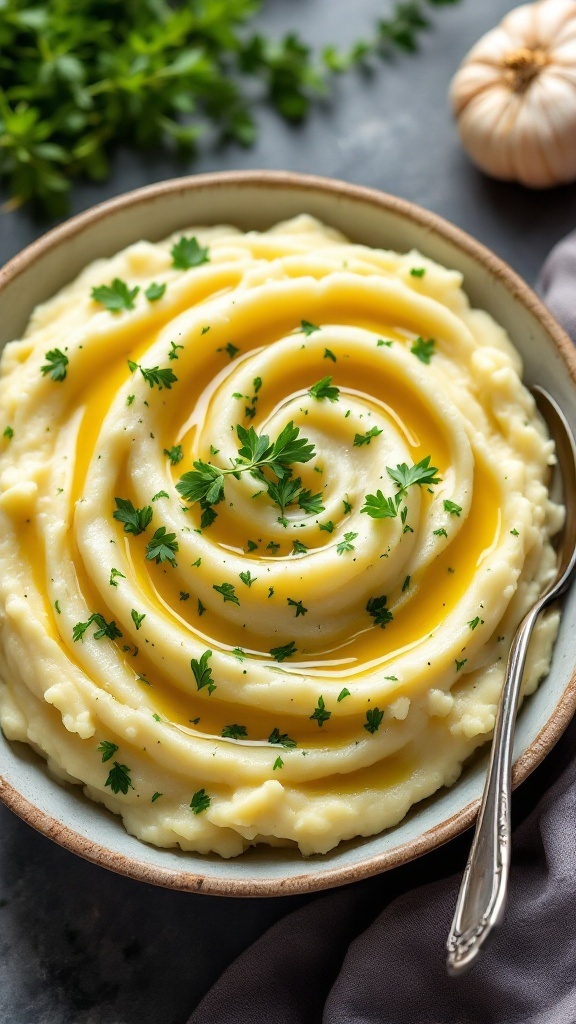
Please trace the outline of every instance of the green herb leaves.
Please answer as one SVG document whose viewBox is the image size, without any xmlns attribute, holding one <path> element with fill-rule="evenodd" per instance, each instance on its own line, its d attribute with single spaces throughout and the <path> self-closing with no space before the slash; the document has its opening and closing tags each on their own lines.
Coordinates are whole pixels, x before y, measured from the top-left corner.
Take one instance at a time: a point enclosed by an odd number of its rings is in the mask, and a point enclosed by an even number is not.
<svg viewBox="0 0 576 1024">
<path fill-rule="evenodd" d="M 154 560 L 156 564 L 168 562 L 175 568 L 177 565 L 175 554 L 179 548 L 175 533 L 167 533 L 166 527 L 162 526 L 157 529 L 146 547 L 146 560 Z"/>
<path fill-rule="evenodd" d="M 306 463 L 315 456 L 314 446 L 305 438 L 299 437 L 300 431 L 291 420 L 272 443 L 266 434 L 258 435 L 252 426 L 248 429 L 239 424 L 235 427 L 240 445 L 234 467 L 226 469 L 199 460 L 193 463 L 195 469 L 184 474 L 176 485 L 178 492 L 190 503 L 200 502 L 204 512 L 210 512 L 208 525 L 216 518 L 216 514 L 211 507 L 221 501 L 224 496 L 224 478 L 231 474 L 235 476 L 246 471 L 257 475 L 265 482 L 268 495 L 279 507 L 283 516 L 286 505 L 294 500 L 301 492 L 301 480 L 291 480 L 292 466 L 297 463 Z M 276 476 L 277 480 L 267 481 L 262 473 L 266 468 Z M 309 497 L 319 498 L 302 491 L 304 501 Z"/>
<path fill-rule="evenodd" d="M 195 815 L 197 815 L 205 811 L 210 807 L 211 799 L 206 793 L 206 792 L 203 788 L 195 792 L 190 803 L 190 807 Z"/>
<path fill-rule="evenodd" d="M 191 658 L 191 668 L 197 685 L 197 689 L 200 690 L 207 686 L 209 695 L 215 690 L 216 686 L 212 678 L 212 670 L 208 665 L 208 661 L 212 656 L 213 652 L 207 649 L 202 655 L 199 660 Z"/>
<path fill-rule="evenodd" d="M 399 504 L 401 503 L 401 497 L 398 493 L 395 497 L 385 497 L 380 488 L 375 495 L 366 494 L 364 506 L 359 510 L 375 519 L 395 518 L 398 513 Z"/>
<path fill-rule="evenodd" d="M 114 760 L 114 766 L 110 770 L 105 785 L 110 787 L 115 796 L 119 793 L 126 795 L 129 789 L 133 786 L 130 778 L 131 768 Z"/>
<path fill-rule="evenodd" d="M 412 344 L 410 350 L 421 362 L 427 365 L 430 364 L 431 358 L 434 353 L 435 347 L 435 343 L 434 339 L 425 340 L 421 337 L 418 337 Z"/>
<path fill-rule="evenodd" d="M 311 720 L 315 720 L 320 728 L 322 727 L 326 721 L 328 721 L 332 714 L 332 712 L 326 709 L 324 700 L 322 696 L 319 696 L 317 706 L 310 718 Z"/>
<path fill-rule="evenodd" d="M 386 471 L 390 477 L 396 484 L 401 494 L 406 493 L 408 486 L 417 485 L 421 486 L 425 484 L 428 486 L 441 482 L 439 477 L 435 475 L 439 469 L 430 466 L 430 462 L 431 456 L 427 456 L 418 463 L 409 468 L 406 463 L 398 464 L 395 469 L 386 466 Z"/>
<path fill-rule="evenodd" d="M 132 534 L 136 536 L 145 531 L 152 519 L 153 513 L 151 506 L 146 506 L 140 509 L 135 508 L 130 500 L 117 497 L 114 498 L 117 508 L 113 513 L 113 518 L 118 521 L 124 524 L 124 532 Z"/>
<path fill-rule="evenodd" d="M 374 426 L 364 435 L 359 434 L 357 433 L 354 438 L 353 445 L 357 447 L 360 447 L 364 445 L 369 445 L 373 437 L 380 435 L 383 431 L 375 426 Z"/>
<path fill-rule="evenodd" d="M 172 266 L 177 269 L 186 270 L 199 266 L 210 261 L 209 251 L 208 247 L 201 247 L 195 236 L 189 237 L 181 236 L 180 240 L 171 248 Z"/>
<path fill-rule="evenodd" d="M 339 398 L 340 391 L 338 387 L 332 385 L 332 376 L 326 376 L 317 382 L 308 390 L 308 394 L 313 398 L 320 401 L 321 400 L 327 399 L 331 402 L 336 402 Z"/>
<path fill-rule="evenodd" d="M 387 607 L 387 597 L 383 594 L 382 596 L 370 598 L 367 603 L 366 610 L 374 620 L 374 624 L 383 628 L 393 620 L 393 614 Z"/>
<path fill-rule="evenodd" d="M 135 303 L 134 301 L 140 290 L 137 286 L 132 289 L 121 279 L 115 278 L 110 285 L 97 286 L 92 288 L 91 296 L 94 301 L 104 306 L 109 311 L 116 314 L 124 310 L 133 310 Z"/>
<path fill-rule="evenodd" d="M 111 741 L 103 740 L 96 749 L 102 756 L 102 761 L 103 763 L 112 758 L 112 757 L 120 747 Z"/>
<path fill-rule="evenodd" d="M 60 382 L 66 378 L 67 374 L 67 367 L 69 362 L 68 358 L 60 349 L 56 348 L 45 353 L 45 358 L 47 361 L 45 365 L 41 366 L 41 372 L 44 376 L 48 374 L 53 381 Z"/>
<path fill-rule="evenodd" d="M 106 637 L 111 640 L 122 637 L 123 635 L 116 625 L 115 621 L 107 622 L 103 615 L 99 613 L 93 613 L 86 622 L 78 622 L 73 628 L 73 641 L 83 640 L 84 635 L 91 625 L 96 625 L 97 628 L 93 634 L 93 638 L 97 640 Z"/>
<path fill-rule="evenodd" d="M 160 368 L 157 366 L 150 368 L 145 368 L 131 360 L 128 360 L 128 365 L 132 373 L 139 369 L 144 379 L 150 388 L 157 387 L 160 391 L 163 389 L 171 390 L 172 384 L 178 381 L 177 377 L 170 368 Z"/>
</svg>

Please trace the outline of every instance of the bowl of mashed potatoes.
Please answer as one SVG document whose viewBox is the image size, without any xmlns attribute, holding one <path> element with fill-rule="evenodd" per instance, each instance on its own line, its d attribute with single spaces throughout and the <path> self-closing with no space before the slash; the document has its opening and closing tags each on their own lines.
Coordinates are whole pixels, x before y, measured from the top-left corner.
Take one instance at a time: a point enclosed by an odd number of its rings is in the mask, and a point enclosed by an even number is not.
<svg viewBox="0 0 576 1024">
<path fill-rule="evenodd" d="M 175 888 L 241 895 L 307 891 L 350 881 L 407 861 L 467 828 L 476 812 L 507 654 L 516 626 L 555 570 L 554 537 L 562 529 L 563 509 L 548 494 L 555 450 L 524 381 L 544 384 L 574 419 L 576 360 L 571 344 L 527 286 L 479 244 L 437 217 L 392 197 L 333 181 L 256 171 L 174 180 L 113 200 L 64 224 L 14 259 L 0 274 L 0 568 L 0 798 L 30 823 L 68 848 L 115 871 Z M 522 781 L 557 740 L 576 706 L 569 598 L 540 618 L 531 643 L 516 745 L 515 783 Z"/>
</svg>

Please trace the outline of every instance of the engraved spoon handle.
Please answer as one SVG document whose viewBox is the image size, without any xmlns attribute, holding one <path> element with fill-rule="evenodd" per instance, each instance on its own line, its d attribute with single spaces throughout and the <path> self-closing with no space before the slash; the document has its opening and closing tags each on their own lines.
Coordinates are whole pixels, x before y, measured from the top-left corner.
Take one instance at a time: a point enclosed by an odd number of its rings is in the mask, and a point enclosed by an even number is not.
<svg viewBox="0 0 576 1024">
<path fill-rule="evenodd" d="M 546 599 L 542 598 L 526 615 L 517 632 L 510 650 L 502 696 L 498 709 L 487 779 L 475 834 L 463 878 L 447 945 L 448 953 L 447 963 L 448 973 L 454 976 L 462 973 L 469 967 L 492 930 L 501 920 L 504 910 L 511 851 L 510 813 L 512 744 L 523 673 L 531 632 Z"/>
<path fill-rule="evenodd" d="M 456 976 L 468 969 L 491 932 L 503 917 L 511 855 L 511 838 L 510 817 L 512 752 L 515 722 L 518 708 L 523 672 L 532 629 L 542 609 L 566 590 L 571 580 L 576 564 L 576 446 L 571 429 L 558 405 L 545 390 L 535 385 L 532 390 L 539 409 L 547 422 L 556 443 L 557 456 L 562 476 L 566 515 L 557 574 L 535 605 L 529 610 L 520 624 L 511 646 L 496 721 L 486 782 L 475 834 L 464 874 L 447 945 L 447 967 L 449 975 Z"/>
</svg>

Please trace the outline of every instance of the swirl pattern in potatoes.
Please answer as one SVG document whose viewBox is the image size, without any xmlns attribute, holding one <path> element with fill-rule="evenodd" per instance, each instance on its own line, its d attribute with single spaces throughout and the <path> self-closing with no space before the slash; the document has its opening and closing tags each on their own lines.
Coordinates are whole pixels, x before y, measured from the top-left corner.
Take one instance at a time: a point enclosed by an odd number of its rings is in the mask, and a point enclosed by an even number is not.
<svg viewBox="0 0 576 1024">
<path fill-rule="evenodd" d="M 326 852 L 343 839 L 371 835 L 400 821 L 411 805 L 455 781 L 467 756 L 490 736 L 512 631 L 555 567 L 550 538 L 560 525 L 563 511 L 549 501 L 546 484 L 554 449 L 520 379 L 521 360 L 505 334 L 486 313 L 470 309 L 459 275 L 413 253 L 402 255 L 355 245 L 306 216 L 264 232 L 243 234 L 229 227 L 197 229 L 158 245 L 142 242 L 83 271 L 76 281 L 36 311 L 24 338 L 8 345 L 3 356 L 0 401 L 5 426 L 0 459 L 0 716 L 6 737 L 31 743 L 58 777 L 82 784 L 88 796 L 121 815 L 128 831 L 153 844 L 234 856 L 253 843 L 297 844 L 304 854 Z M 533 640 L 524 690 L 530 692 L 547 671 L 559 618 L 554 611 L 540 621 Z"/>
</svg>

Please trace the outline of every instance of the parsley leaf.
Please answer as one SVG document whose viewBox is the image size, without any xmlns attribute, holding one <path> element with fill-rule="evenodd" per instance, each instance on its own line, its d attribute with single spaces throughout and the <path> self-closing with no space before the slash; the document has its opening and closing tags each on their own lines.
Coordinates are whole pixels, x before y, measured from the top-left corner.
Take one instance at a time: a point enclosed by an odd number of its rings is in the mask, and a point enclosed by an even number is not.
<svg viewBox="0 0 576 1024">
<path fill-rule="evenodd" d="M 153 281 L 147 288 L 144 293 L 147 300 L 152 303 L 161 299 L 165 293 L 167 285 L 164 283 L 159 284 Z"/>
<path fill-rule="evenodd" d="M 166 533 L 166 527 L 162 526 L 157 529 L 154 534 L 151 541 L 146 544 L 146 560 L 155 560 L 156 564 L 168 562 L 175 568 L 177 565 L 175 554 L 178 550 L 178 544 L 175 533 Z"/>
<path fill-rule="evenodd" d="M 401 499 L 400 494 L 393 497 L 385 497 L 380 489 L 373 495 L 369 494 L 365 496 L 365 505 L 360 509 L 361 513 L 365 513 L 375 519 L 395 518 L 398 514 L 398 510 Z"/>
<path fill-rule="evenodd" d="M 308 549 L 306 545 L 298 540 L 293 541 L 293 549 L 292 554 L 303 554 L 307 553 Z"/>
<path fill-rule="evenodd" d="M 125 795 L 132 786 L 130 775 L 131 769 L 127 766 L 114 761 L 114 766 L 110 769 L 108 777 L 104 786 L 109 786 L 114 794 L 118 794 L 120 792 Z"/>
<path fill-rule="evenodd" d="M 94 624 L 97 628 L 93 635 L 93 639 L 100 639 L 106 637 L 112 641 L 123 636 L 122 632 L 118 628 L 114 620 L 108 623 L 101 613 L 93 613 L 86 622 L 79 622 L 73 628 L 73 641 L 83 640 L 84 635 L 90 626 Z"/>
<path fill-rule="evenodd" d="M 232 725 L 227 725 L 222 729 L 221 736 L 224 738 L 238 739 L 247 737 L 247 730 L 245 726 L 236 724 L 230 724 Z"/>
<path fill-rule="evenodd" d="M 235 585 L 225 582 L 220 585 L 213 585 L 213 589 L 218 592 L 223 596 L 224 603 L 229 602 L 239 606 L 240 602 L 235 592 Z"/>
<path fill-rule="evenodd" d="M 273 648 L 269 652 L 277 662 L 281 662 L 298 652 L 294 641 L 291 641 L 285 645 Z"/>
<path fill-rule="evenodd" d="M 443 503 L 444 510 L 448 512 L 452 515 L 459 517 L 462 511 L 462 507 L 451 501 L 446 499 Z"/>
<path fill-rule="evenodd" d="M 150 368 L 144 368 L 137 364 L 144 379 L 152 389 L 155 385 L 160 390 L 165 389 L 171 390 L 172 384 L 178 381 L 177 377 L 170 368 L 160 368 L 157 366 Z"/>
<path fill-rule="evenodd" d="M 203 788 L 195 792 L 190 803 L 190 807 L 195 815 L 197 815 L 205 811 L 210 807 L 211 799 L 206 793 L 206 792 Z"/>
<path fill-rule="evenodd" d="M 170 462 L 174 465 L 181 461 L 183 457 L 183 451 L 181 445 L 176 445 L 168 449 L 164 449 L 163 454 L 167 456 L 170 460 Z"/>
<path fill-rule="evenodd" d="M 484 620 L 477 616 L 471 620 L 467 623 L 471 630 L 475 630 L 478 625 L 484 624 Z"/>
<path fill-rule="evenodd" d="M 275 761 L 273 767 L 273 771 L 280 769 L 284 766 L 284 762 L 280 756 L 278 756 Z"/>
<path fill-rule="evenodd" d="M 301 326 L 300 331 L 308 337 L 313 333 L 318 331 L 322 328 L 306 320 L 301 320 Z"/>
<path fill-rule="evenodd" d="M 326 348 L 325 349 L 324 354 L 324 358 L 328 358 L 329 359 L 333 362 L 335 363 L 337 361 L 337 357 L 335 355 L 330 349 Z"/>
<path fill-rule="evenodd" d="M 208 247 L 201 247 L 198 242 L 195 236 L 190 237 L 182 236 L 178 242 L 171 248 L 172 266 L 177 269 L 187 270 L 201 265 L 210 261 L 209 251 Z"/>
<path fill-rule="evenodd" d="M 308 391 L 309 396 L 318 400 L 328 399 L 331 402 L 336 402 L 339 398 L 340 391 L 338 387 L 332 385 L 332 376 L 326 376 L 312 386 Z"/>
<path fill-rule="evenodd" d="M 210 694 L 216 688 L 212 678 L 212 670 L 208 665 L 208 661 L 212 656 L 212 650 L 205 650 L 199 660 L 191 658 L 191 667 L 197 686 L 197 690 L 200 690 L 208 686 Z"/>
<path fill-rule="evenodd" d="M 268 743 L 280 745 L 288 749 L 294 748 L 297 746 L 297 742 L 291 738 L 286 733 L 282 734 L 276 726 L 273 730 L 268 739 Z"/>
<path fill-rule="evenodd" d="M 314 515 L 320 514 L 325 510 L 325 506 L 322 505 L 322 496 L 321 492 L 314 494 L 312 494 L 310 489 L 303 489 L 298 496 L 298 505 L 306 513 Z"/>
<path fill-rule="evenodd" d="M 310 718 L 312 720 L 316 720 L 319 727 L 323 726 L 324 722 L 328 721 L 332 713 L 331 711 L 326 710 L 324 700 L 322 696 L 319 696 L 317 706 Z"/>
<path fill-rule="evenodd" d="M 367 603 L 366 610 L 374 619 L 374 625 L 378 625 L 383 629 L 389 622 L 393 621 L 393 615 L 386 606 L 387 601 L 387 597 L 383 596 L 370 598 Z"/>
<path fill-rule="evenodd" d="M 139 614 L 135 609 L 131 609 L 131 617 L 134 623 L 137 631 L 141 628 L 142 621 L 146 617 L 146 613 Z"/>
<path fill-rule="evenodd" d="M 97 748 L 97 750 L 102 756 L 102 762 L 106 762 L 107 760 L 111 759 L 116 752 L 119 748 L 116 744 L 110 741 L 104 740 L 103 739 Z"/>
<path fill-rule="evenodd" d="M 354 438 L 353 445 L 360 448 L 363 444 L 369 445 L 373 437 L 380 435 L 383 431 L 375 426 L 374 426 L 364 435 L 356 433 Z"/>
<path fill-rule="evenodd" d="M 257 578 L 251 576 L 250 570 L 240 573 L 239 576 L 240 579 L 246 586 L 251 587 L 252 583 L 256 582 Z"/>
<path fill-rule="evenodd" d="M 127 577 L 114 567 L 113 566 L 110 573 L 109 585 L 117 588 L 118 584 L 117 580 L 120 578 L 124 579 Z"/>
<path fill-rule="evenodd" d="M 375 707 L 366 712 L 366 722 L 363 728 L 372 734 L 378 730 L 384 715 L 384 711 L 377 708 L 379 707 Z"/>
<path fill-rule="evenodd" d="M 290 598 L 287 598 L 287 603 L 288 605 L 296 608 L 295 616 L 296 618 L 307 613 L 308 609 L 303 606 L 303 602 L 294 600 Z"/>
<path fill-rule="evenodd" d="M 152 519 L 153 513 L 151 506 L 146 506 L 140 509 L 135 508 L 130 500 L 117 497 L 114 498 L 117 508 L 113 513 L 113 518 L 118 521 L 124 524 L 124 532 L 132 534 L 136 536 L 145 531 Z"/>
<path fill-rule="evenodd" d="M 91 296 L 94 301 L 105 306 L 106 309 L 113 313 L 118 313 L 123 310 L 132 310 L 134 307 L 134 301 L 141 288 L 137 286 L 131 290 L 126 283 L 119 278 L 115 278 L 110 286 L 104 285 L 92 288 Z"/>
<path fill-rule="evenodd" d="M 425 340 L 421 337 L 418 337 L 413 343 L 410 350 L 421 362 L 427 365 L 430 364 L 431 358 L 434 353 L 435 345 L 434 339 Z"/>
<path fill-rule="evenodd" d="M 339 703 L 348 696 L 350 696 L 350 692 L 345 686 L 341 691 L 337 699 L 338 704 Z"/>
<path fill-rule="evenodd" d="M 354 532 L 348 532 L 344 534 L 344 539 L 337 546 L 337 554 L 341 555 L 347 551 L 354 550 L 354 546 L 352 541 L 358 537 L 358 534 Z"/>
<path fill-rule="evenodd" d="M 394 469 L 386 467 L 387 473 L 400 489 L 400 493 L 404 493 L 410 485 L 432 485 L 441 482 L 441 479 L 435 475 L 438 471 L 438 469 L 429 465 L 431 456 L 427 456 L 415 465 L 408 467 L 406 463 L 398 464 Z"/>
<path fill-rule="evenodd" d="M 41 372 L 44 376 L 49 373 L 52 380 L 58 382 L 62 381 L 67 377 L 67 372 L 66 368 L 69 362 L 68 358 L 60 349 L 56 348 L 45 353 L 46 364 L 41 367 Z"/>
</svg>

